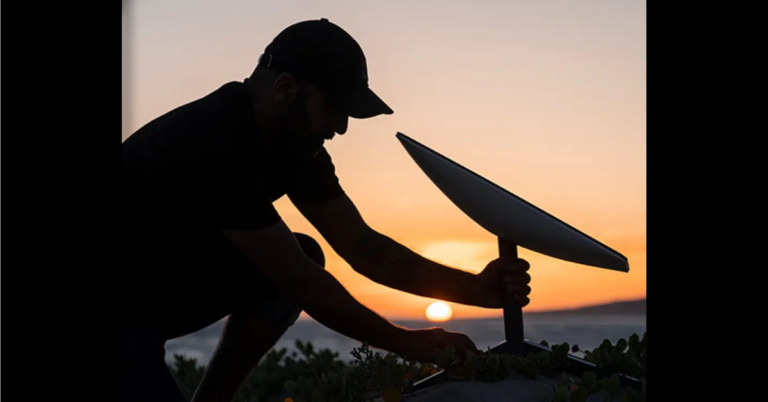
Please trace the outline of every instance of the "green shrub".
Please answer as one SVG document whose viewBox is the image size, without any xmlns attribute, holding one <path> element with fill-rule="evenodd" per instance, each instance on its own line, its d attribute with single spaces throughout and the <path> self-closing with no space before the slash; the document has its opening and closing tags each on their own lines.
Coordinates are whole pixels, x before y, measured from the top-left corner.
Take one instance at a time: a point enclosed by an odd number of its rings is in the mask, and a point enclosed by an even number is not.
<svg viewBox="0 0 768 402">
<path fill-rule="evenodd" d="M 608 339 L 592 351 L 585 351 L 585 359 L 601 367 L 606 367 L 642 380 L 642 390 L 620 389 L 618 375 L 599 381 L 594 373 L 588 371 L 580 379 L 565 375 L 563 371 L 568 367 L 567 356 L 571 349 L 568 343 L 549 346 L 544 340 L 542 344 L 551 348 L 552 352 L 531 353 L 526 356 L 497 355 L 490 352 L 470 353 L 462 364 L 456 363 L 456 351 L 452 347 L 435 351 L 434 363 L 407 361 L 392 353 L 373 352 L 366 344 L 352 350 L 353 361 L 349 363 L 339 359 L 339 354 L 326 349 L 316 351 L 311 343 L 296 342 L 297 351 L 288 356 L 286 349 L 271 350 L 251 372 L 236 395 L 235 402 L 337 402 L 358 402 L 374 392 L 382 392 L 385 402 L 401 401 L 403 391 L 408 392 L 415 383 L 443 369 L 448 371 L 451 381 L 472 381 L 495 382 L 519 375 L 534 379 L 541 376 L 557 381 L 553 391 L 553 402 L 584 402 L 591 394 L 602 393 L 610 397 L 621 395 L 623 402 L 645 402 L 645 375 L 646 337 L 633 334 L 628 341 L 622 338 L 614 345 Z M 169 368 L 185 396 L 191 398 L 204 373 L 205 366 L 198 366 L 195 360 L 176 355 L 174 366 Z"/>
</svg>

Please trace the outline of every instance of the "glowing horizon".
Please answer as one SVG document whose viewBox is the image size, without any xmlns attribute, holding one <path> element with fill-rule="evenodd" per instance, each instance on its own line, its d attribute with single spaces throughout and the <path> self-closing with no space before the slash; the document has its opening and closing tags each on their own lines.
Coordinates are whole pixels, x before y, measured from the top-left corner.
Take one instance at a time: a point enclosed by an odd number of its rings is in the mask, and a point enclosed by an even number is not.
<svg viewBox="0 0 768 402">
<path fill-rule="evenodd" d="M 350 121 L 348 133 L 326 143 L 342 185 L 371 227 L 428 258 L 468 272 L 478 272 L 498 255 L 496 238 L 473 222 L 445 197 L 415 164 L 394 135 L 400 131 L 456 161 L 627 256 L 631 272 L 622 273 L 560 261 L 521 248 L 518 255 L 531 263 L 532 286 L 531 303 L 524 311 L 560 309 L 646 297 L 646 6 L 644 1 L 610 2 L 555 2 L 481 0 L 480 4 L 454 1 L 398 3 L 356 1 L 244 2 L 198 2 L 133 0 L 123 20 L 129 36 L 123 139 L 157 116 L 250 74 L 263 47 L 282 29 L 299 20 L 326 17 L 354 35 L 366 52 L 371 86 L 394 110 L 395 115 Z M 314 236 L 326 253 L 327 269 L 362 303 L 388 319 L 423 319 L 427 307 L 435 301 L 386 288 L 363 277 L 342 260 L 284 196 L 274 204 L 289 228 Z M 500 317 L 503 312 L 449 303 L 454 319 Z"/>
</svg>

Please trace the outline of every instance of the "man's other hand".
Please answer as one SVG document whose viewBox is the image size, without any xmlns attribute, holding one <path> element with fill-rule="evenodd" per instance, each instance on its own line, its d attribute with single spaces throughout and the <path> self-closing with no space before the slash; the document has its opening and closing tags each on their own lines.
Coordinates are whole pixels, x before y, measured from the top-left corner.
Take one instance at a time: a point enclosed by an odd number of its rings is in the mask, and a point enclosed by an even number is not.
<svg viewBox="0 0 768 402">
<path fill-rule="evenodd" d="M 505 293 L 512 293 L 517 304 L 523 307 L 527 306 L 530 301 L 528 297 L 531 292 L 530 284 L 531 278 L 527 272 L 530 267 L 529 263 L 522 259 L 511 260 L 505 257 L 501 257 L 490 262 L 482 272 L 478 274 L 478 284 L 479 306 L 489 308 L 504 308 Z"/>
<path fill-rule="evenodd" d="M 436 328 L 408 330 L 400 345 L 393 352 L 404 358 L 421 362 L 435 363 L 434 355 L 435 351 L 439 350 L 444 351 L 448 345 L 455 348 L 457 357 L 459 362 L 463 362 L 466 357 L 466 352 L 469 350 L 478 353 L 479 351 L 471 339 L 466 335 L 454 332 L 449 332 L 441 328 Z"/>
</svg>

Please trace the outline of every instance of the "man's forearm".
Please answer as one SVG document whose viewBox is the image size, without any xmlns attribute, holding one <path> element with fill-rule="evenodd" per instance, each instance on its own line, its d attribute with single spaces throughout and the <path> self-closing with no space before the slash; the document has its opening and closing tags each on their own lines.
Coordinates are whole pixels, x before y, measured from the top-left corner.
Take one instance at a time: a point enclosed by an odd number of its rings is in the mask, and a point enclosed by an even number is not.
<svg viewBox="0 0 768 402">
<path fill-rule="evenodd" d="M 478 278 L 475 274 L 443 265 L 425 258 L 388 237 L 370 229 L 359 237 L 355 247 L 346 258 L 351 266 L 356 270 L 377 283 L 406 292 L 420 296 L 444 300 L 457 303 L 473 305 L 477 304 L 479 299 L 477 282 Z"/>
<path fill-rule="evenodd" d="M 399 347 L 403 342 L 403 336 L 407 333 L 407 329 L 397 326 L 369 309 L 356 300 L 330 273 L 318 267 L 315 274 L 296 279 L 300 283 L 293 283 L 298 292 L 293 296 L 301 304 L 304 311 L 317 321 L 333 330 L 353 339 L 363 342 L 368 341 L 371 346 L 391 351 Z"/>
<path fill-rule="evenodd" d="M 339 333 L 360 341 L 368 341 L 371 345 L 392 351 L 404 341 L 408 331 L 389 322 L 361 304 L 330 274 L 301 251 L 300 245 L 284 223 L 280 222 L 269 228 L 258 231 L 226 231 L 222 232 L 258 267 L 262 267 L 262 273 L 285 295 L 320 323 Z"/>
</svg>

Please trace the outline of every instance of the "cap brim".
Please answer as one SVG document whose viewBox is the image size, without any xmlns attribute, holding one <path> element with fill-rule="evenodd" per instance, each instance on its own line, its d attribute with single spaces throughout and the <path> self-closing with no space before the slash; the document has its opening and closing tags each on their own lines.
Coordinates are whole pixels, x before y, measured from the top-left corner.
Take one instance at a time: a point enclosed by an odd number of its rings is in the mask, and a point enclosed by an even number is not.
<svg viewBox="0 0 768 402">
<path fill-rule="evenodd" d="M 369 88 L 363 88 L 346 94 L 339 102 L 337 106 L 340 112 L 347 114 L 350 117 L 360 119 L 369 118 L 384 114 L 389 115 L 393 114 L 393 110 Z"/>
</svg>

